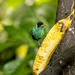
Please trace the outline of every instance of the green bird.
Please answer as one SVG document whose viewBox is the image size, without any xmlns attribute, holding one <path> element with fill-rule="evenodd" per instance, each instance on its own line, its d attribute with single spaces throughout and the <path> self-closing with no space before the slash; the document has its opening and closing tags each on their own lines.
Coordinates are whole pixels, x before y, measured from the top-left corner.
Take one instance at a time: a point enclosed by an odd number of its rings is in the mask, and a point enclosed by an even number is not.
<svg viewBox="0 0 75 75">
<path fill-rule="evenodd" d="M 31 31 L 32 37 L 33 39 L 38 41 L 38 40 L 42 38 L 45 34 L 44 26 L 47 26 L 43 24 L 45 23 L 41 22 L 38 22 L 35 27 L 33 27 Z"/>
</svg>

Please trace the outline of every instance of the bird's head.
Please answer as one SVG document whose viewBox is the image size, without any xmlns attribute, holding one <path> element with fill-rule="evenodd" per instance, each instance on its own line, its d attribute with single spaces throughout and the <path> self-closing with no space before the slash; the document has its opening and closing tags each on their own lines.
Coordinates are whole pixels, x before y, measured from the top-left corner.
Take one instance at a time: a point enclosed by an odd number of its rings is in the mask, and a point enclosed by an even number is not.
<svg viewBox="0 0 75 75">
<path fill-rule="evenodd" d="M 46 26 L 46 24 L 45 26 L 43 22 L 38 22 L 37 25 L 38 27 L 42 27 Z"/>
</svg>

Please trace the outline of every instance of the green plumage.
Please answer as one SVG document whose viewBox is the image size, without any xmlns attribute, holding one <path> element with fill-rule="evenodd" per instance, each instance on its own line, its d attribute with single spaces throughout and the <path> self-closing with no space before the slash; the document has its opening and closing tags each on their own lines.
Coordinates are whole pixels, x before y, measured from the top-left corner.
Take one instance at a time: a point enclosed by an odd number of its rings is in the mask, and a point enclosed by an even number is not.
<svg viewBox="0 0 75 75">
<path fill-rule="evenodd" d="M 38 41 L 40 39 L 44 36 L 45 32 L 44 30 L 44 26 L 43 25 L 42 27 L 43 23 L 39 23 L 34 27 L 32 29 L 32 35 L 33 39 Z"/>
</svg>

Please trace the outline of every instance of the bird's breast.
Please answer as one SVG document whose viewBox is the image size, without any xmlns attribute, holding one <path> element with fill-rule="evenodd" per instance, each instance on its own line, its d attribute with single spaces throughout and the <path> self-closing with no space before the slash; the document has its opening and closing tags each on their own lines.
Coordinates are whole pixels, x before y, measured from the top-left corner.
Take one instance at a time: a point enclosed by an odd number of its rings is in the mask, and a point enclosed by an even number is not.
<svg viewBox="0 0 75 75">
<path fill-rule="evenodd" d="M 41 39 L 44 35 L 44 30 L 40 29 L 36 30 L 36 33 L 35 34 L 37 39 Z"/>
<path fill-rule="evenodd" d="M 33 28 L 32 31 L 32 35 L 34 38 L 33 39 L 37 40 L 41 39 L 44 35 L 44 29 L 42 28 Z"/>
</svg>

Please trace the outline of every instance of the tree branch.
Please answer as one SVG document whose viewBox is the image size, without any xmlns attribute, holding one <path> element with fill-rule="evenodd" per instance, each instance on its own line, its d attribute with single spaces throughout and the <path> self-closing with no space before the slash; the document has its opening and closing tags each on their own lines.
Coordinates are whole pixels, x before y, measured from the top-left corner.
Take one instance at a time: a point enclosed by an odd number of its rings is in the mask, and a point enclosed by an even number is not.
<svg viewBox="0 0 75 75">
<path fill-rule="evenodd" d="M 68 64 L 72 63 L 73 59 L 74 61 L 75 55 L 75 46 L 72 47 L 66 51 L 64 52 L 66 53 L 61 53 L 63 54 L 58 57 L 60 58 L 57 58 L 54 62 L 53 64 L 52 62 L 52 65 L 47 66 L 46 70 L 41 73 L 40 75 L 61 75 L 62 70 L 66 67 L 64 66 L 70 65 Z M 67 75 L 68 75 L 68 74 L 67 73 Z"/>
<path fill-rule="evenodd" d="M 74 44 L 75 46 L 74 32 L 74 25 L 73 22 L 70 28 L 67 32 L 65 36 L 60 43 L 57 48 L 50 61 L 46 68 L 40 75 L 60 75 L 60 71 L 61 72 L 63 67 L 66 67 L 67 63 L 68 63 L 74 59 L 73 57 L 75 53 L 74 49 L 75 50 Z M 74 0 L 58 0 L 58 7 L 56 15 L 56 23 L 59 19 L 60 20 L 67 17 L 72 11 L 73 9 L 74 4 Z M 65 68 L 63 72 L 64 74 L 62 75 L 70 75 L 66 72 L 68 71 L 65 71 Z M 71 52 L 72 54 L 71 50 L 73 50 L 74 54 L 72 56 Z M 63 64 L 64 65 L 60 66 L 60 63 L 62 63 L 63 61 Z M 61 59 L 62 61 L 60 61 Z M 74 48 L 71 48 L 72 47 Z"/>
</svg>

